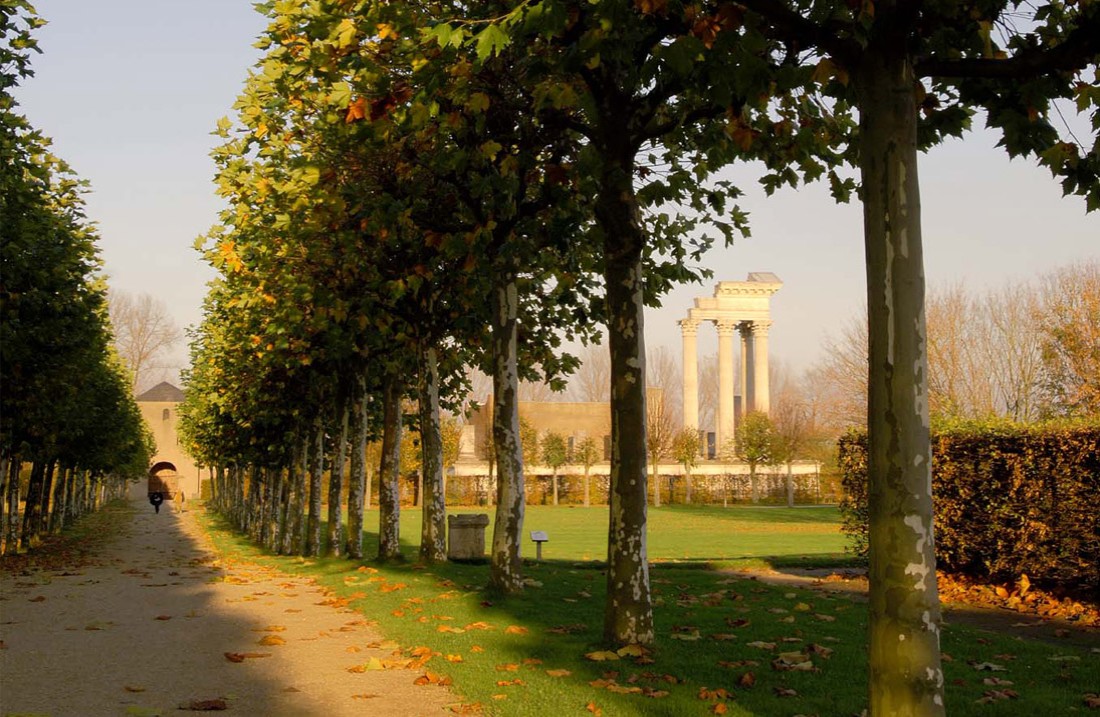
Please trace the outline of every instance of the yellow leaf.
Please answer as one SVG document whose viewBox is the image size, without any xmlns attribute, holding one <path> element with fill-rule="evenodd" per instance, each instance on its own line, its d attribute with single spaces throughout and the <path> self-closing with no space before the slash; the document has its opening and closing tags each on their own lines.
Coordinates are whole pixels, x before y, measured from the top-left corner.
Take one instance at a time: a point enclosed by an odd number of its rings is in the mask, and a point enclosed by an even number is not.
<svg viewBox="0 0 1100 717">
<path fill-rule="evenodd" d="M 572 674 L 570 670 L 564 669 L 552 669 L 550 670 L 546 670 L 546 674 L 552 677 L 563 677 L 568 676 Z"/>
<path fill-rule="evenodd" d="M 257 643 L 264 646 L 268 646 L 283 645 L 287 642 L 282 638 L 275 635 L 266 635 Z"/>
<path fill-rule="evenodd" d="M 642 656 L 648 654 L 648 650 L 641 645 L 636 643 L 627 645 L 617 650 L 617 654 L 622 657 L 631 656 Z"/>
<path fill-rule="evenodd" d="M 610 651 L 593 651 L 595 652 L 586 653 L 584 658 L 594 661 L 616 661 L 620 659 L 619 655 L 617 653 Z"/>
</svg>

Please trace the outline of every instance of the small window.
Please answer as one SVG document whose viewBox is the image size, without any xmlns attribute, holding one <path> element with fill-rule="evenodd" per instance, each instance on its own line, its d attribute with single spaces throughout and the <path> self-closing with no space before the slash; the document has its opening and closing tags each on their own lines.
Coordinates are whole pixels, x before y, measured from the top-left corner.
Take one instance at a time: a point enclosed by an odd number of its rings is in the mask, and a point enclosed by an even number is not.
<svg viewBox="0 0 1100 717">
<path fill-rule="evenodd" d="M 170 416 L 170 409 L 165 408 L 167 409 L 163 409 L 162 416 L 162 420 L 166 420 L 165 421 L 169 420 Z"/>
</svg>

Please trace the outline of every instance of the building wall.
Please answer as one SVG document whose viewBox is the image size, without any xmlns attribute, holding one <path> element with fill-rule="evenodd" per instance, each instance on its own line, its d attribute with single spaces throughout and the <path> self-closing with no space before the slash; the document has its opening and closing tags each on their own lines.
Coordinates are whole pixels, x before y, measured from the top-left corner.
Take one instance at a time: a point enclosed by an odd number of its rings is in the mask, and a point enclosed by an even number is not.
<svg viewBox="0 0 1100 717">
<path fill-rule="evenodd" d="M 164 461 L 170 462 L 176 467 L 179 478 L 179 485 L 187 500 L 198 498 L 200 489 L 200 471 L 191 458 L 183 449 L 177 436 L 178 415 L 176 402 L 139 402 L 138 406 L 155 439 L 156 445 L 156 452 L 152 460 L 153 464 Z M 144 493 L 145 485 L 139 487 L 139 493 Z"/>
</svg>

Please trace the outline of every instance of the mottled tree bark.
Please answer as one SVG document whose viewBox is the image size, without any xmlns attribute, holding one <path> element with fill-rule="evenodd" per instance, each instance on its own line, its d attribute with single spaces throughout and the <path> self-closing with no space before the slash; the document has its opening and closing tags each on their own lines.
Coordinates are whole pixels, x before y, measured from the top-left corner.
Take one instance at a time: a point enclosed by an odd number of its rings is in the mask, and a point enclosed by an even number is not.
<svg viewBox="0 0 1100 717">
<path fill-rule="evenodd" d="M 320 556 L 322 544 L 322 497 L 325 448 L 324 443 L 325 432 L 324 424 L 319 411 L 313 425 L 309 462 L 309 504 L 305 546 L 303 554 L 312 557 Z"/>
<path fill-rule="evenodd" d="M 522 564 L 520 555 L 524 513 L 524 478 L 518 407 L 517 330 L 518 296 L 515 278 L 513 274 L 495 288 L 492 325 L 493 397 L 492 429 L 497 475 L 497 501 L 491 547 L 490 588 L 503 593 L 514 593 L 523 590 Z"/>
<path fill-rule="evenodd" d="M 56 462 L 51 460 L 47 464 L 41 494 L 41 505 L 37 517 L 37 524 L 34 528 L 35 536 L 41 536 L 47 532 L 50 518 L 51 502 L 52 491 L 55 481 L 56 468 L 57 466 Z"/>
<path fill-rule="evenodd" d="M 607 592 L 603 638 L 611 645 L 648 644 L 655 641 L 646 536 L 647 506 L 645 356 L 643 320 L 643 283 L 642 252 L 645 242 L 637 199 L 632 185 L 634 150 L 622 132 L 609 126 L 602 128 L 605 158 L 595 212 L 604 236 L 605 276 L 609 322 L 608 328 L 611 371 L 611 462 Z M 628 99 L 612 93 L 600 100 L 607 106 L 601 112 L 605 117 L 626 116 L 618 107 L 624 107 Z"/>
<path fill-rule="evenodd" d="M 344 544 L 342 499 L 346 458 L 346 450 L 349 428 L 349 408 L 346 398 L 341 401 L 338 409 L 339 431 L 333 453 L 328 494 L 328 536 L 327 555 L 335 557 L 341 554 Z"/>
<path fill-rule="evenodd" d="M 419 359 L 419 408 L 422 475 L 423 481 L 422 508 L 422 532 L 419 553 L 420 560 L 427 562 L 446 561 L 446 513 L 443 470 L 442 443 L 439 408 L 439 377 L 436 351 L 434 347 L 421 348 Z"/>
<path fill-rule="evenodd" d="M 308 476 L 308 462 L 310 451 L 310 433 L 308 429 L 298 442 L 298 448 L 287 489 L 288 496 L 285 502 L 287 515 L 283 539 L 283 554 L 290 555 L 301 554 L 303 548 L 305 535 L 304 506 Z"/>
<path fill-rule="evenodd" d="M 931 466 L 927 397 L 927 362 L 922 245 L 917 168 L 917 109 L 913 90 L 918 82 L 902 41 L 881 36 L 867 49 L 856 77 L 861 123 L 860 155 L 864 212 L 869 321 L 869 454 L 868 458 L 870 543 L 870 710 L 872 715 L 943 715 L 945 711 L 939 643 L 940 612 L 935 571 Z"/>
<path fill-rule="evenodd" d="M 52 533 L 58 532 L 63 529 L 65 522 L 66 491 L 71 478 L 72 468 L 63 465 L 53 487 L 53 495 L 48 522 L 48 530 Z"/>
<path fill-rule="evenodd" d="M 379 549 L 378 560 L 383 561 L 397 561 L 403 558 L 400 549 L 400 468 L 401 414 L 400 405 L 403 388 L 401 381 L 393 376 L 388 376 L 383 391 L 383 429 L 379 483 Z"/>
<path fill-rule="evenodd" d="M 364 511 L 369 485 L 366 480 L 366 447 L 368 432 L 367 412 L 369 399 L 367 395 L 365 377 L 359 376 L 351 417 L 351 443 L 350 470 L 348 496 L 348 532 L 345 552 L 348 557 L 359 560 L 363 558 L 362 535 L 364 524 Z"/>
</svg>

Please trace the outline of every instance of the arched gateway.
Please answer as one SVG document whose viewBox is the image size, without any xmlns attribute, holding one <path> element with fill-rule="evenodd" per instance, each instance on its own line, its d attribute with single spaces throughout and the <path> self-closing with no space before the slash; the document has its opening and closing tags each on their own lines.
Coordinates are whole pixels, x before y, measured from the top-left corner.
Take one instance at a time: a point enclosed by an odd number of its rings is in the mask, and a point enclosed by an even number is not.
<svg viewBox="0 0 1100 717">
<path fill-rule="evenodd" d="M 734 385 L 734 331 L 739 332 L 741 339 L 741 393 L 744 411 L 769 411 L 768 358 L 768 331 L 771 325 L 770 312 L 770 299 L 782 286 L 782 281 L 772 272 L 752 272 L 744 282 L 719 282 L 712 297 L 696 298 L 687 318 L 680 320 L 683 344 L 683 402 L 685 427 L 698 428 L 699 420 L 697 336 L 699 323 L 707 321 L 716 324 L 719 342 L 719 384 L 716 445 L 721 446 L 735 436 Z"/>
</svg>

